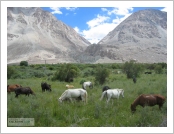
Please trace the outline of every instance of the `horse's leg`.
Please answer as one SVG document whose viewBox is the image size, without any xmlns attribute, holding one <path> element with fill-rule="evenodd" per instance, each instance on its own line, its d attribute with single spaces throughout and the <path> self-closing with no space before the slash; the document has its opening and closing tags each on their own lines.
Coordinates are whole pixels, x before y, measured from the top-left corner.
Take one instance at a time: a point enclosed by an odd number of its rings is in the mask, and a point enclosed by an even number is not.
<svg viewBox="0 0 174 134">
<path fill-rule="evenodd" d="M 18 98 L 18 94 L 16 94 L 15 97 Z"/>
<path fill-rule="evenodd" d="M 73 102 L 72 98 L 69 98 L 69 99 L 73 104 Z"/>
<path fill-rule="evenodd" d="M 161 110 L 162 105 L 159 104 L 159 109 Z"/>
<path fill-rule="evenodd" d="M 107 105 L 110 100 L 111 98 L 112 97 L 107 95 L 108 98 L 107 103 Z"/>
</svg>

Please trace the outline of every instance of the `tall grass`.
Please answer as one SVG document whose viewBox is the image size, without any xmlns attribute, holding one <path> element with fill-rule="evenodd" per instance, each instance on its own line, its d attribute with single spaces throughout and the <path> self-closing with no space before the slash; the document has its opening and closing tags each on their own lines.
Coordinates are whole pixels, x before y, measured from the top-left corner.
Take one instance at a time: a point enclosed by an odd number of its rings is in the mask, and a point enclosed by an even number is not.
<svg viewBox="0 0 174 134">
<path fill-rule="evenodd" d="M 167 116 L 167 101 L 163 106 L 161 112 L 157 106 L 143 108 L 137 105 L 137 111 L 133 114 L 131 113 L 130 106 L 133 101 L 137 98 L 139 94 L 158 93 L 163 95 L 167 98 L 167 78 L 166 74 L 156 74 L 148 75 L 142 74 L 141 77 L 137 78 L 137 82 L 135 85 L 131 79 L 127 79 L 125 74 L 112 74 L 105 85 L 108 85 L 112 88 L 121 88 L 125 90 L 124 94 L 124 98 L 120 97 L 119 100 L 115 99 L 110 101 L 108 105 L 107 105 L 105 97 L 102 101 L 99 100 L 101 96 L 102 92 L 102 88 L 104 85 L 94 85 L 94 89 L 87 89 L 88 95 L 88 101 L 87 105 L 82 102 L 76 102 L 72 103 L 67 101 L 60 104 L 56 98 L 59 98 L 66 88 L 65 89 L 66 82 L 52 81 L 47 81 L 52 86 L 52 92 L 42 92 L 40 84 L 47 79 L 43 78 L 21 79 L 9 79 L 8 84 L 18 83 L 25 87 L 26 86 L 30 86 L 33 91 L 35 92 L 36 96 L 29 95 L 31 96 L 20 95 L 15 99 L 15 93 L 7 94 L 7 118 L 35 118 L 35 127 L 45 127 L 43 126 L 52 127 L 115 127 L 145 127 L 143 126 L 155 127 L 159 126 Z M 80 78 L 76 78 L 72 84 L 77 88 L 81 88 L 80 81 L 85 78 L 78 77 Z M 86 77 L 85 80 L 94 80 L 94 77 Z"/>
</svg>

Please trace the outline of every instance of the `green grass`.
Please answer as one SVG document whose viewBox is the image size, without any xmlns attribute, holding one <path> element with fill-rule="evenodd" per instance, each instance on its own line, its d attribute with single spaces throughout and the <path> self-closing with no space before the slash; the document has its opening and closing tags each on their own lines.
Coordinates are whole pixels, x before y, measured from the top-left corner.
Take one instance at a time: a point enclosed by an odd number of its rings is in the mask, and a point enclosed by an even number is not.
<svg viewBox="0 0 174 134">
<path fill-rule="evenodd" d="M 7 94 L 7 114 L 8 118 L 35 118 L 35 127 L 142 127 L 146 126 L 155 127 L 159 126 L 163 121 L 164 118 L 167 118 L 167 101 L 163 106 L 161 112 L 158 108 L 158 106 L 143 108 L 137 105 L 137 111 L 133 114 L 131 113 L 130 108 L 131 103 L 137 98 L 139 94 L 158 93 L 163 95 L 167 98 L 167 78 L 166 74 L 156 74 L 148 75 L 142 74 L 140 78 L 137 78 L 137 82 L 135 85 L 131 79 L 127 79 L 125 74 L 111 74 L 106 84 L 112 88 L 121 88 L 125 90 L 123 99 L 121 96 L 119 100 L 111 100 L 107 106 L 106 99 L 100 100 L 101 95 L 103 86 L 99 85 L 94 85 L 94 89 L 87 89 L 88 95 L 88 103 L 79 102 L 69 103 L 71 102 L 58 103 L 57 98 L 59 98 L 66 88 L 65 89 L 66 82 L 52 81 L 47 81 L 52 86 L 52 92 L 46 92 L 42 93 L 41 87 L 40 85 L 42 81 L 46 81 L 46 78 L 15 79 L 9 79 L 7 84 L 12 84 L 17 83 L 23 86 L 30 86 L 32 90 L 36 93 L 36 96 L 29 96 L 21 95 L 17 98 L 15 98 L 15 93 Z M 81 88 L 80 81 L 83 79 L 90 80 L 94 81 L 94 77 L 88 77 L 86 78 L 76 78 L 72 84 L 77 88 Z"/>
</svg>

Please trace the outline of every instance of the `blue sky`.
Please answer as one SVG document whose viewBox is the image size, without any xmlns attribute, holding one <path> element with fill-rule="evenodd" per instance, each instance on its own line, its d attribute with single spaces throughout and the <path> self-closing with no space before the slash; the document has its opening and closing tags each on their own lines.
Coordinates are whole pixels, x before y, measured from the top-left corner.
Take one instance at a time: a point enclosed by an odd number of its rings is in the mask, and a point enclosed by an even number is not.
<svg viewBox="0 0 174 134">
<path fill-rule="evenodd" d="M 115 7 L 41 7 L 42 9 L 50 12 L 59 20 L 72 27 L 73 28 L 81 35 L 85 38 L 92 43 L 97 43 L 111 31 L 119 24 L 133 13 L 139 10 L 148 9 L 155 9 L 167 12 L 167 8 L 163 7 Z"/>
</svg>

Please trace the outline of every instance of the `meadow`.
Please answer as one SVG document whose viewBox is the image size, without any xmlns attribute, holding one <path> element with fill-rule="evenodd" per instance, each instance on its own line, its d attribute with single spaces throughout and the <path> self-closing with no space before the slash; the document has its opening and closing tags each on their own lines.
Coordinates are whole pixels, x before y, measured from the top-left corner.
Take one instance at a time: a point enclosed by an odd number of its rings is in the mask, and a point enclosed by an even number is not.
<svg viewBox="0 0 174 134">
<path fill-rule="evenodd" d="M 137 106 L 137 111 L 133 114 L 131 113 L 130 106 L 137 97 L 141 94 L 160 94 L 167 97 L 167 74 L 165 73 L 158 74 L 154 72 L 151 74 L 145 74 L 142 72 L 138 78 L 137 76 L 137 82 L 133 83 L 132 79 L 128 79 L 124 73 L 114 73 L 116 69 L 112 69 L 108 79 L 103 85 L 94 85 L 93 89 L 87 88 L 88 96 L 88 101 L 87 105 L 82 102 L 63 102 L 61 105 L 57 100 L 66 89 L 65 85 L 69 83 L 65 82 L 61 82 L 57 80 L 53 81 L 50 80 L 50 77 L 46 76 L 25 78 L 15 78 L 7 80 L 7 84 L 13 84 L 17 83 L 23 86 L 29 86 L 35 92 L 36 96 L 30 95 L 29 97 L 24 95 L 19 95 L 17 99 L 14 92 L 7 94 L 7 118 L 34 118 L 35 122 L 35 127 L 159 127 L 157 126 L 166 127 L 167 125 L 167 102 L 165 102 L 161 110 L 159 110 L 158 106 L 148 107 L 142 108 L 141 106 Z M 120 97 L 118 101 L 118 99 L 111 100 L 107 106 L 106 102 L 106 98 L 101 101 L 99 100 L 102 94 L 102 87 L 106 85 L 112 88 L 120 88 L 124 89 L 124 98 Z M 94 77 L 89 75 L 85 77 L 82 75 L 77 76 L 72 83 L 69 84 L 74 85 L 75 88 L 80 88 L 82 87 L 80 83 L 82 79 L 88 80 L 94 82 Z M 52 92 L 42 92 L 41 87 L 41 82 L 45 81 L 52 86 Z M 47 72 L 51 75 L 55 73 L 54 68 L 50 69 L 49 67 L 50 72 Z"/>
</svg>

